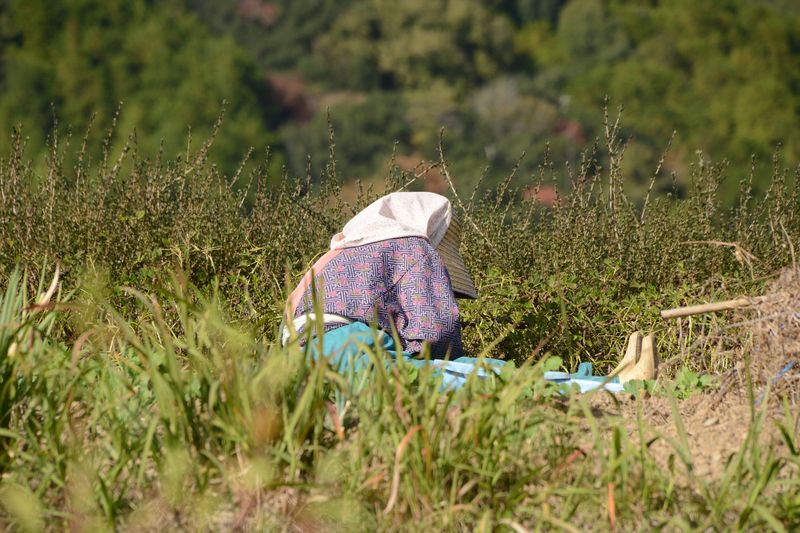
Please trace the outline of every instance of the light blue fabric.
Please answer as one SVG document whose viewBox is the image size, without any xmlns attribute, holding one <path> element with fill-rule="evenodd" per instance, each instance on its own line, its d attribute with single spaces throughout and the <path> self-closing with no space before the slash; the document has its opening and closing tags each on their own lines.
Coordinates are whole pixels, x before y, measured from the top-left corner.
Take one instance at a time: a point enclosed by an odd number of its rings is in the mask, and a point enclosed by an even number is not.
<svg viewBox="0 0 800 533">
<path fill-rule="evenodd" d="M 575 384 L 581 393 L 585 393 L 599 388 L 603 388 L 611 392 L 622 392 L 624 388 L 618 377 L 598 376 L 593 375 L 593 370 L 591 362 L 584 362 L 579 364 L 578 372 L 571 374 L 563 372 L 559 372 L 549 371 L 544 373 L 544 379 L 556 383 L 564 392 L 568 392 Z"/>
<path fill-rule="evenodd" d="M 315 360 L 319 360 L 320 354 L 326 358 L 331 367 L 343 374 L 365 370 L 370 367 L 370 359 L 366 352 L 380 350 L 395 360 L 399 357 L 406 363 L 419 368 L 430 366 L 435 368 L 434 374 L 442 377 L 443 388 L 459 389 L 466 383 L 468 376 L 475 372 L 479 378 L 484 378 L 488 375 L 485 369 L 479 366 L 479 360 L 490 366 L 495 373 L 499 373 L 499 369 L 507 364 L 506 361 L 487 358 L 460 357 L 452 361 L 444 360 L 418 360 L 408 353 L 397 349 L 394 338 L 382 330 L 376 330 L 361 322 L 354 322 L 327 332 L 321 337 L 311 338 L 306 348 L 306 353 Z M 390 365 L 392 361 L 386 360 L 386 367 Z"/>
<path fill-rule="evenodd" d="M 361 322 L 355 322 L 324 333 L 322 337 L 315 337 L 308 341 L 306 353 L 315 360 L 319 360 L 320 354 L 325 357 L 332 368 L 344 375 L 358 373 L 369 368 L 372 362 L 366 351 L 380 351 L 391 357 L 385 361 L 386 369 L 399 357 L 406 363 L 419 369 L 427 366 L 434 367 L 434 375 L 442 377 L 442 387 L 457 390 L 464 386 L 468 378 L 473 372 L 480 378 L 485 378 L 489 375 L 480 361 L 491 367 L 497 375 L 502 367 L 510 363 L 499 359 L 485 358 L 460 357 L 452 361 L 444 360 L 422 360 L 414 358 L 411 354 L 397 349 L 394 338 L 383 330 L 376 330 Z M 580 363 L 578 370 L 575 374 L 548 371 L 544 373 L 544 378 L 559 385 L 560 390 L 565 393 L 577 386 L 582 394 L 602 387 L 611 392 L 623 392 L 623 386 L 617 377 L 594 376 L 591 362 Z"/>
</svg>

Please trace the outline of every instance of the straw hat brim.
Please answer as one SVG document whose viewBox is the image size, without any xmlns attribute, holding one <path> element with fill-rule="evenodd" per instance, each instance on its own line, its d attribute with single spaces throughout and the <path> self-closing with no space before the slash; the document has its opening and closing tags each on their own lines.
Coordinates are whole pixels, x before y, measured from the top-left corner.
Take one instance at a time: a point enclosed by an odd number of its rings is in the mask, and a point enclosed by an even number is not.
<svg viewBox="0 0 800 533">
<path fill-rule="evenodd" d="M 460 227 L 456 220 L 452 219 L 450 224 L 442 240 L 436 248 L 449 274 L 454 294 L 458 298 L 478 299 L 477 291 L 459 251 L 460 239 Z"/>
</svg>

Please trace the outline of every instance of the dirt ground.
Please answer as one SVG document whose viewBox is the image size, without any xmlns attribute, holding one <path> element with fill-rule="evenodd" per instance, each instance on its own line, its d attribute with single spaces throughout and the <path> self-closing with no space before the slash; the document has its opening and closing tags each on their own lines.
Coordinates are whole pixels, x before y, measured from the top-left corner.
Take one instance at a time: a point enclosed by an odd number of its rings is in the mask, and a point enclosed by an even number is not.
<svg viewBox="0 0 800 533">
<path fill-rule="evenodd" d="M 746 396 L 740 397 L 733 394 L 720 395 L 716 393 L 704 394 L 698 393 L 685 400 L 678 400 L 676 404 L 686 440 L 695 475 L 708 478 L 716 478 L 722 475 L 728 463 L 744 444 L 753 414 Z M 646 440 L 655 439 L 649 449 L 655 460 L 664 467 L 668 464 L 670 455 L 675 455 L 676 464 L 682 464 L 677 448 L 682 448 L 676 415 L 668 398 L 656 397 L 637 398 L 631 395 L 617 395 L 616 400 L 607 395 L 599 395 L 590 401 L 597 415 L 621 417 L 630 422 L 626 425 L 632 438 L 638 439 L 637 411 L 640 407 L 646 432 Z M 757 436 L 761 445 L 784 447 L 776 424 L 783 421 L 782 411 L 772 404 L 759 406 L 765 410 L 764 422 Z M 796 435 L 798 428 L 792 428 Z M 756 416 L 761 411 L 757 407 Z"/>
<path fill-rule="evenodd" d="M 598 414 L 622 417 L 630 421 L 630 434 L 638 431 L 636 421 L 639 407 L 651 437 L 659 437 L 649 449 L 660 464 L 666 464 L 670 455 L 676 454 L 676 443 L 680 443 L 678 421 L 683 425 L 695 475 L 716 478 L 723 473 L 728 462 L 744 443 L 753 417 L 763 413 L 764 421 L 757 435 L 760 443 L 780 448 L 785 446 L 777 424 L 784 423 L 784 401 L 788 404 L 791 412 L 796 414 L 800 400 L 800 269 L 785 269 L 767 288 L 765 301 L 736 313 L 735 322 L 742 340 L 735 367 L 719 378 L 719 387 L 707 393 L 697 393 L 684 400 L 677 400 L 678 419 L 669 398 L 653 396 L 637 398 L 631 395 L 597 395 L 589 401 Z M 745 377 L 745 364 L 751 368 L 755 409 L 751 407 Z M 800 430 L 796 423 L 785 430 L 798 437 Z"/>
</svg>

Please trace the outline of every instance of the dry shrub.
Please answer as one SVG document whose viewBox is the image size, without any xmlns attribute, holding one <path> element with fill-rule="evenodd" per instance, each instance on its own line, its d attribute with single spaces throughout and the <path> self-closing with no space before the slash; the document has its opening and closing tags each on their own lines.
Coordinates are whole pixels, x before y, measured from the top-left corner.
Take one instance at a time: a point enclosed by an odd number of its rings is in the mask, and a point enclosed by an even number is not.
<svg viewBox="0 0 800 533">
<path fill-rule="evenodd" d="M 771 384 L 774 398 L 785 397 L 796 404 L 800 390 L 800 269 L 790 267 L 782 270 L 779 276 L 767 288 L 767 300 L 756 307 L 756 316 L 750 320 L 750 328 L 753 336 L 751 353 L 751 370 L 757 390 Z"/>
</svg>

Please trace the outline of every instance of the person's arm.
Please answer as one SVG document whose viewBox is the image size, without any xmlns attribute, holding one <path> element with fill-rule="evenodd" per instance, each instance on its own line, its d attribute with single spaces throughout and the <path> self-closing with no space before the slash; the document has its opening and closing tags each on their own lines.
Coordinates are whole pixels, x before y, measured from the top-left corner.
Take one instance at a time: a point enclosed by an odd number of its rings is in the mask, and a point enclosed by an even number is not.
<svg viewBox="0 0 800 533">
<path fill-rule="evenodd" d="M 429 342 L 431 356 L 437 358 L 449 357 L 453 359 L 464 355 L 461 337 L 460 314 L 446 268 L 435 250 L 427 241 L 421 239 L 414 241 L 408 255 L 411 259 L 406 262 L 406 268 L 394 287 L 399 309 L 395 317 L 395 323 L 405 350 L 410 353 L 418 353 L 422 351 L 424 342 Z"/>
</svg>

